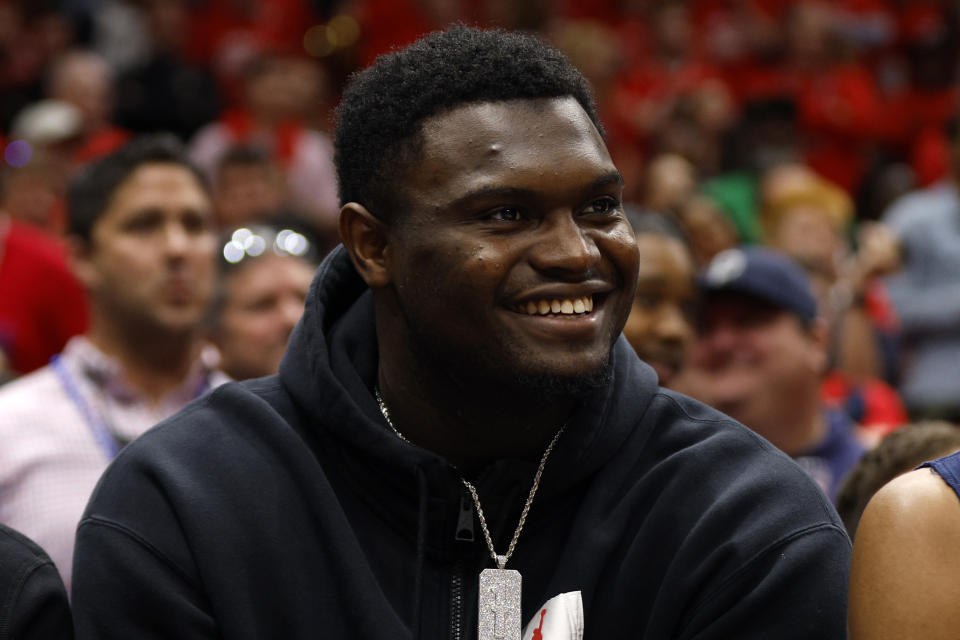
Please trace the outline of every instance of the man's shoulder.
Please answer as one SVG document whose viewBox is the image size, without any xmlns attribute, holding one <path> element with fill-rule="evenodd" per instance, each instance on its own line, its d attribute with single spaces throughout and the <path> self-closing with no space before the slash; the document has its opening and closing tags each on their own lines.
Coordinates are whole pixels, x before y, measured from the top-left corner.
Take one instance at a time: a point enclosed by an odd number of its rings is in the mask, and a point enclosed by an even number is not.
<svg viewBox="0 0 960 640">
<path fill-rule="evenodd" d="M 274 397 L 286 393 L 273 377 L 250 382 L 228 382 L 189 404 L 123 448 L 102 475 L 89 501 L 80 525 L 105 522 L 144 535 L 150 530 L 163 540 L 177 537 L 175 522 L 186 514 L 202 519 L 209 517 L 208 508 L 225 509 L 230 500 L 224 500 L 224 496 L 256 496 L 269 488 L 278 475 L 310 466 L 313 454 L 284 415 L 283 400 Z"/>
<path fill-rule="evenodd" d="M 7 576 L 15 574 L 26 566 L 34 567 L 38 564 L 49 563 L 50 559 L 44 551 L 38 545 L 21 533 L 5 525 L 0 522 L 0 564 L 5 570 L 0 573 Z"/>
<path fill-rule="evenodd" d="M 731 417 L 700 401 L 680 393 L 662 388 L 654 396 L 644 420 L 653 422 L 652 427 L 655 437 L 691 454 L 701 451 L 711 451 L 718 447 L 730 448 L 744 455 L 772 456 L 773 460 L 789 460 L 789 458 L 766 440 Z"/>
<path fill-rule="evenodd" d="M 927 221 L 938 221 L 945 215 L 953 215 L 960 204 L 960 196 L 955 185 L 950 182 L 941 182 L 928 187 L 910 192 L 895 200 L 884 214 L 883 221 L 902 233 L 906 224 L 915 224 Z"/>
<path fill-rule="evenodd" d="M 63 583 L 48 555 L 30 539 L 15 530 L 0 524 L 0 637 L 33 638 L 72 638 L 69 607 Z"/>
<path fill-rule="evenodd" d="M 805 520 L 833 523 L 839 526 L 840 522 L 827 498 L 811 478 L 792 459 L 759 435 L 728 416 L 694 399 L 662 388 L 654 397 L 645 420 L 652 420 L 649 438 L 636 455 L 647 458 L 644 467 L 666 469 L 664 477 L 679 498 L 708 509 L 722 502 L 729 508 L 755 512 L 759 505 L 768 504 L 767 514 L 772 517 L 777 513 L 789 519 L 805 511 Z M 798 504 L 786 508 L 794 500 Z"/>
<path fill-rule="evenodd" d="M 276 442 L 278 431 L 289 432 L 291 427 L 277 407 L 282 406 L 284 393 L 274 376 L 252 381 L 238 382 L 228 381 L 188 404 L 179 411 L 156 425 L 124 448 L 103 476 L 137 474 L 146 469 L 162 475 L 172 463 L 180 474 L 191 471 L 201 474 L 211 465 L 238 458 L 252 451 L 248 446 L 252 438 L 267 443 Z"/>
<path fill-rule="evenodd" d="M 196 442 L 206 442 L 215 434 L 226 434 L 249 430 L 263 432 L 285 423 L 285 418 L 278 413 L 277 407 L 282 406 L 287 396 L 275 376 L 239 382 L 215 377 L 215 383 L 210 392 L 192 401 L 181 409 L 152 428 L 145 434 L 126 447 L 125 451 L 139 455 L 169 442 L 174 446 Z"/>
<path fill-rule="evenodd" d="M 639 560 L 631 573 L 639 575 L 634 583 L 641 589 L 648 580 L 660 580 L 657 587 L 662 593 L 674 590 L 675 602 L 684 602 L 676 614 L 690 628 L 711 623 L 747 602 L 788 599 L 788 591 L 803 592 L 799 584 L 815 583 L 836 599 L 837 610 L 841 609 L 850 544 L 843 526 L 826 496 L 797 464 L 761 437 L 729 417 L 693 399 L 668 390 L 657 391 L 629 442 L 600 474 L 590 492 L 608 513 L 627 514 L 619 539 L 623 548 L 656 549 L 658 558 Z M 753 623 L 741 622 L 715 637 L 766 637 L 758 632 L 737 635 Z M 662 579 L 643 576 L 651 565 L 667 572 Z M 745 620 L 756 615 L 745 608 Z M 813 631 L 796 636 L 814 637 Z"/>
</svg>

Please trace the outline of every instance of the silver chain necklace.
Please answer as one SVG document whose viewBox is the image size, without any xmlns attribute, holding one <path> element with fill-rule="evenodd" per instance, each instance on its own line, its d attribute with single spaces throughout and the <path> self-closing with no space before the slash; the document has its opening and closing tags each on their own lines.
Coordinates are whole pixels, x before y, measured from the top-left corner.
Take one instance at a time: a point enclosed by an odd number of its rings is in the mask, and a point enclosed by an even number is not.
<svg viewBox="0 0 960 640">
<path fill-rule="evenodd" d="M 520 518 L 506 553 L 502 555 L 496 553 L 475 485 L 461 476 L 461 481 L 472 497 L 491 558 L 497 565 L 497 569 L 485 569 L 480 573 L 479 586 L 478 637 L 482 640 L 521 640 L 521 576 L 518 571 L 505 569 L 505 565 L 513 553 L 539 485 L 546 461 L 567 426 L 565 422 L 558 430 L 544 452 L 534 477 L 531 488 L 522 510 Z M 389 426 L 403 441 L 410 442 L 395 426 L 378 387 L 375 387 L 375 396 L 381 413 Z"/>
</svg>

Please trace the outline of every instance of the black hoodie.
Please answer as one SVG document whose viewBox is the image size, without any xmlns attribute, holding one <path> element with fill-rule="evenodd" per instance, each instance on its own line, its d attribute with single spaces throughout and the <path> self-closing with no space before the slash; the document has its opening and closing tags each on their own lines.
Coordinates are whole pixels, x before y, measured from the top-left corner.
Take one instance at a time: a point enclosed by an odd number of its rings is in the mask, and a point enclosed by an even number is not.
<svg viewBox="0 0 960 640">
<path fill-rule="evenodd" d="M 477 576 L 492 563 L 458 473 L 441 457 L 399 439 L 383 420 L 371 392 L 378 367 L 372 297 L 340 247 L 321 266 L 278 376 L 218 388 L 128 446 L 103 475 L 78 530 L 73 581 L 74 614 L 79 638 L 250 638 L 467 639 L 476 637 Z M 523 574 L 523 622 L 539 616 L 540 606 L 558 593 L 581 592 L 584 638 L 765 638 L 843 638 L 850 543 L 830 503 L 798 466 L 757 435 L 700 403 L 657 387 L 655 375 L 621 338 L 613 351 L 613 382 L 583 402 L 547 463 L 539 490 L 509 566 Z M 536 468 L 530 461 L 502 459 L 489 466 L 475 482 L 498 550 L 507 548 Z"/>
</svg>

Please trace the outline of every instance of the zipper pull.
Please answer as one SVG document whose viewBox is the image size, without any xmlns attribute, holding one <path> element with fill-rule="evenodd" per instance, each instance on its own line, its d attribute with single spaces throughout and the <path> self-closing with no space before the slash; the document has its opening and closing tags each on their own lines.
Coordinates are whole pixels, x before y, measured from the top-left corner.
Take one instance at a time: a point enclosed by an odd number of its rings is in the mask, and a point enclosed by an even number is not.
<svg viewBox="0 0 960 640">
<path fill-rule="evenodd" d="M 461 491 L 461 495 L 455 535 L 455 541 L 462 542 L 475 542 L 474 527 L 474 509 L 472 499 L 467 495 L 465 491 Z"/>
</svg>

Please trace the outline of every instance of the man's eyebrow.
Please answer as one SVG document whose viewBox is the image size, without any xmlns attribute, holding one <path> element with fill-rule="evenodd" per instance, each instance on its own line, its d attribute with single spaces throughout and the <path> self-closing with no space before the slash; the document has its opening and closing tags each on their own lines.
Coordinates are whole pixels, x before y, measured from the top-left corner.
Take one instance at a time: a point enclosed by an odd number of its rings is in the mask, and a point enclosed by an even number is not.
<svg viewBox="0 0 960 640">
<path fill-rule="evenodd" d="M 487 185 L 471 190 L 457 198 L 450 205 L 457 206 L 472 200 L 489 199 L 505 199 L 509 200 L 528 199 L 535 195 L 535 191 L 530 189 L 515 187 L 491 185 Z"/>
<path fill-rule="evenodd" d="M 623 186 L 625 181 L 619 171 L 614 170 L 598 178 L 592 182 L 588 189 L 591 191 L 614 185 Z"/>
<path fill-rule="evenodd" d="M 463 194 L 447 206 L 457 207 L 472 200 L 489 199 L 521 200 L 533 198 L 536 194 L 535 190 L 518 187 L 490 185 L 480 187 Z M 623 185 L 624 181 L 622 176 L 618 171 L 614 170 L 595 179 L 585 188 L 583 192 L 593 192 L 612 185 Z"/>
</svg>

